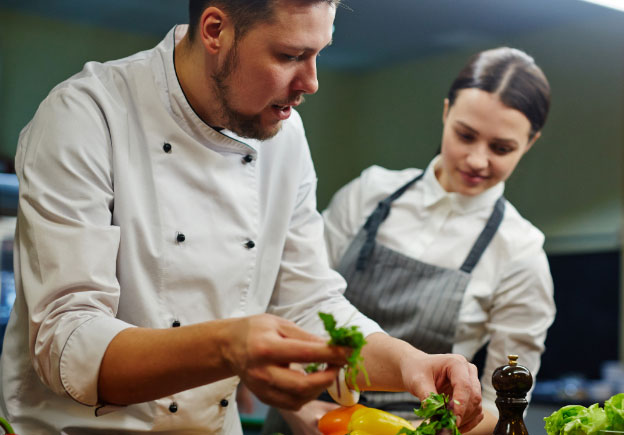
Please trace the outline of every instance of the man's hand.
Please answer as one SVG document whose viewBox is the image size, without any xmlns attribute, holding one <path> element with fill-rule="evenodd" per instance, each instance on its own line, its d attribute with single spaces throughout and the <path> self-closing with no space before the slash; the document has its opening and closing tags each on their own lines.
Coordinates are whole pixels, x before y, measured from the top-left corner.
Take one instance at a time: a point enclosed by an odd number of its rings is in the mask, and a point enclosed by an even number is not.
<svg viewBox="0 0 624 435">
<path fill-rule="evenodd" d="M 287 409 L 298 409 L 306 402 L 315 398 L 332 382 L 340 367 L 346 364 L 347 348 L 327 345 L 323 339 L 304 331 L 291 322 L 268 314 L 218 320 L 173 328 L 152 329 L 148 328 L 128 328 L 116 335 L 109 345 L 102 361 L 98 383 L 99 400 L 103 403 L 122 405 L 145 402 L 238 375 L 252 392 L 265 403 Z M 289 368 L 290 363 L 306 363 L 311 362 L 327 363 L 329 368 L 325 371 L 307 375 L 301 371 Z"/>
<path fill-rule="evenodd" d="M 236 332 L 223 349 L 223 353 L 232 370 L 261 401 L 279 408 L 294 410 L 298 409 L 305 403 L 315 398 L 331 384 L 341 366 L 345 365 L 348 349 L 327 345 L 322 338 L 306 332 L 288 320 L 266 314 L 236 319 Z M 308 363 L 310 362 L 324 362 L 328 364 L 328 370 L 308 374 L 289 368 L 290 363 Z"/>
</svg>

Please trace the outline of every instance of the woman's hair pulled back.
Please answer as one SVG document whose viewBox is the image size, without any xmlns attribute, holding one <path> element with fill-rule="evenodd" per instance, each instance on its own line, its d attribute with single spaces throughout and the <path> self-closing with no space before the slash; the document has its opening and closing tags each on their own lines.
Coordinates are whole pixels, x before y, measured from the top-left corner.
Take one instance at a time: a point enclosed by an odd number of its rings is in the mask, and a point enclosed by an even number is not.
<svg viewBox="0 0 624 435">
<path fill-rule="evenodd" d="M 480 52 L 472 56 L 453 82 L 448 94 L 449 108 L 453 105 L 460 90 L 464 89 L 475 88 L 497 95 L 503 104 L 524 114 L 530 122 L 531 126 L 530 139 L 542 129 L 546 121 L 550 104 L 550 87 L 545 75 L 537 65 L 532 57 L 520 50 L 507 47 L 502 47 Z"/>
</svg>

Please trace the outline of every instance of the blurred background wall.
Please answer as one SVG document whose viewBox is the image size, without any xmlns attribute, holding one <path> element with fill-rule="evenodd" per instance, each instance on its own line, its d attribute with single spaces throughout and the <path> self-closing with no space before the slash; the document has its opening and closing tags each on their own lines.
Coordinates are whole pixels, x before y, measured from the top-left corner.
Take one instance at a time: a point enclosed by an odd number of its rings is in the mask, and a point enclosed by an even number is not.
<svg viewBox="0 0 624 435">
<path fill-rule="evenodd" d="M 409 23 L 375 22 L 366 15 L 374 12 L 366 0 L 350 1 L 351 10 L 338 10 L 334 46 L 327 49 L 331 60 L 319 59 L 320 91 L 300 107 L 319 176 L 318 203 L 322 209 L 336 190 L 372 163 L 394 168 L 426 165 L 440 144 L 442 103 L 449 85 L 470 54 L 483 49 L 503 45 L 515 46 L 533 55 L 550 80 L 552 88 L 552 108 L 543 136 L 509 181 L 506 194 L 519 210 L 548 235 L 547 246 L 552 251 L 605 250 L 619 247 L 622 213 L 624 118 L 624 13 L 596 6 L 571 20 L 542 23 L 537 29 L 529 25 L 532 15 L 528 15 L 526 32 L 518 23 L 508 32 L 498 30 L 456 40 L 451 46 L 425 52 L 404 40 L 410 38 Z M 115 11 L 115 1 L 105 6 L 80 9 L 67 0 L 57 2 L 0 0 L 0 158 L 12 160 L 20 130 L 29 121 L 38 105 L 53 86 L 78 71 L 89 60 L 104 61 L 121 57 L 156 45 L 173 23 L 186 21 L 185 1 L 153 2 L 135 0 Z M 354 46 L 355 32 L 379 33 L 380 47 Z M 427 7 L 433 0 L 409 0 L 421 22 L 427 20 Z M 350 63 L 338 60 L 359 48 L 362 59 Z M 384 35 L 392 27 L 408 26 L 394 40 Z M 174 10 L 175 14 L 158 15 L 158 5 Z M 405 45 L 406 52 L 391 51 L 394 45 Z M 462 18 L 462 25 L 469 29 L 471 16 Z M 576 0 L 563 0 L 569 5 L 583 3 Z M 490 20 L 505 20 L 495 15 L 490 11 Z M 343 24 L 352 35 L 344 35 Z M 139 24 L 141 19 L 154 24 Z M 442 12 L 439 20 L 447 20 Z"/>
<path fill-rule="evenodd" d="M 338 11 L 333 44 L 319 58 L 320 91 L 300 107 L 317 171 L 319 210 L 325 207 L 336 190 L 372 164 L 398 169 L 410 166 L 424 167 L 434 155 L 440 143 L 443 98 L 456 74 L 470 55 L 480 50 L 503 45 L 517 47 L 530 53 L 548 76 L 552 89 L 552 107 L 543 135 L 507 183 L 506 195 L 519 211 L 546 234 L 546 248 L 554 275 L 559 313 L 548 340 L 541 376 L 552 378 L 570 371 L 592 379 L 600 376 L 602 362 L 620 358 L 623 351 L 621 256 L 624 199 L 624 12 L 588 4 L 578 0 L 526 0 L 519 2 L 476 0 L 351 0 Z M 52 87 L 79 70 L 87 60 L 103 61 L 122 57 L 156 45 L 173 24 L 186 22 L 186 0 L 96 0 L 86 1 L 0 0 L 0 156 L 9 172 L 19 133 Z"/>
<path fill-rule="evenodd" d="M 396 169 L 408 166 L 424 167 L 440 145 L 443 100 L 453 79 L 471 54 L 491 46 L 508 45 L 523 49 L 533 56 L 545 72 L 552 86 L 551 112 L 542 137 L 523 160 L 507 184 L 506 194 L 524 215 L 547 234 L 552 248 L 557 250 L 610 249 L 617 246 L 621 220 L 624 129 L 624 13 L 600 20 L 518 35 L 488 44 L 481 44 L 416 60 L 358 73 L 320 71 L 321 90 L 301 108 L 319 175 L 319 206 L 324 207 L 335 189 L 357 175 L 365 167 L 375 163 Z"/>
</svg>

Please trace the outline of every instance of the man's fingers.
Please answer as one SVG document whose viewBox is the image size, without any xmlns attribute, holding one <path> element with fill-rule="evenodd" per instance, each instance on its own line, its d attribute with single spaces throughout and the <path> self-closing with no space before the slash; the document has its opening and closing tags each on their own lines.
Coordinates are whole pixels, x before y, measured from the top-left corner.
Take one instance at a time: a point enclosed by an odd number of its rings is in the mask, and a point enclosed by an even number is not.
<svg viewBox="0 0 624 435">
<path fill-rule="evenodd" d="M 324 390 L 332 383 L 337 374 L 337 369 L 331 368 L 326 371 L 309 374 L 305 374 L 288 368 L 274 366 L 268 369 L 264 377 L 270 379 L 270 382 L 258 381 L 259 380 L 251 381 L 255 388 L 256 395 L 263 401 L 271 405 L 286 409 L 293 410 L 299 409 L 305 403 L 316 398 Z"/>
<path fill-rule="evenodd" d="M 284 347 L 278 358 L 281 363 L 294 362 L 306 363 L 313 362 L 327 363 L 331 365 L 344 365 L 347 361 L 347 357 L 351 351 L 349 348 L 338 346 L 330 346 L 324 343 L 313 343 L 290 339 L 286 339 L 282 344 Z"/>
<path fill-rule="evenodd" d="M 309 391 L 324 390 L 331 384 L 338 374 L 338 368 L 331 366 L 325 370 L 312 373 L 303 373 L 299 371 L 283 367 L 271 367 L 272 387 L 278 389 L 286 391 L 292 391 L 299 394 L 307 395 Z"/>
<path fill-rule="evenodd" d="M 335 346 L 329 346 L 325 340 L 300 328 L 292 322 L 271 315 L 265 314 L 250 317 L 244 320 L 246 334 L 240 334 L 241 339 L 233 353 L 233 365 L 243 371 L 250 367 L 268 365 L 276 365 L 287 366 L 291 363 L 308 363 L 312 362 L 327 363 L 331 365 L 344 365 L 351 349 Z"/>
<path fill-rule="evenodd" d="M 314 334 L 308 332 L 298 326 L 294 323 L 284 319 L 280 319 L 279 332 L 282 336 L 286 338 L 290 338 L 313 342 L 326 343 L 327 340 Z"/>
<path fill-rule="evenodd" d="M 325 340 L 300 328 L 292 322 L 272 315 L 264 314 L 242 319 L 246 334 L 240 334 L 241 340 L 233 348 L 231 360 L 236 372 L 260 400 L 272 405 L 287 409 L 298 409 L 305 403 L 315 398 L 332 383 L 338 373 L 338 368 L 345 365 L 351 349 L 337 346 L 329 346 Z M 301 370 L 309 363 L 326 363 L 326 370 L 308 374 Z M 294 363 L 298 363 L 300 367 L 294 370 Z"/>
<path fill-rule="evenodd" d="M 342 365 L 346 364 L 346 359 L 351 350 L 349 348 L 337 346 L 328 346 L 327 340 L 303 330 L 295 324 L 289 321 L 283 319 L 279 319 L 278 332 L 281 338 L 278 343 L 272 344 L 273 348 L 271 354 L 273 356 L 272 360 L 280 364 L 287 364 L 293 362 L 307 363 L 312 362 L 324 362 L 333 365 Z"/>
</svg>

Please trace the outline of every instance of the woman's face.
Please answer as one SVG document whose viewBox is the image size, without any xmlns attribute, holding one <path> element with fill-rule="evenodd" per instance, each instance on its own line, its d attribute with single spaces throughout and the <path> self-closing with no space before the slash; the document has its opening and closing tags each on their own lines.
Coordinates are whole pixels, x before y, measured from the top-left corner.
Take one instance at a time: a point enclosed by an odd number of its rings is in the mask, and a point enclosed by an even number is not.
<svg viewBox="0 0 624 435">
<path fill-rule="evenodd" d="M 435 170 L 436 176 L 444 189 L 449 192 L 455 192 L 467 195 L 477 195 L 509 177 L 522 157 L 539 137 L 539 132 L 529 141 L 530 122 L 522 112 L 504 105 L 496 95 L 476 88 L 461 89 L 457 95 L 453 106 L 449 107 L 449 102 L 445 99 L 443 119 L 444 125 L 442 139 L 441 160 Z"/>
</svg>

